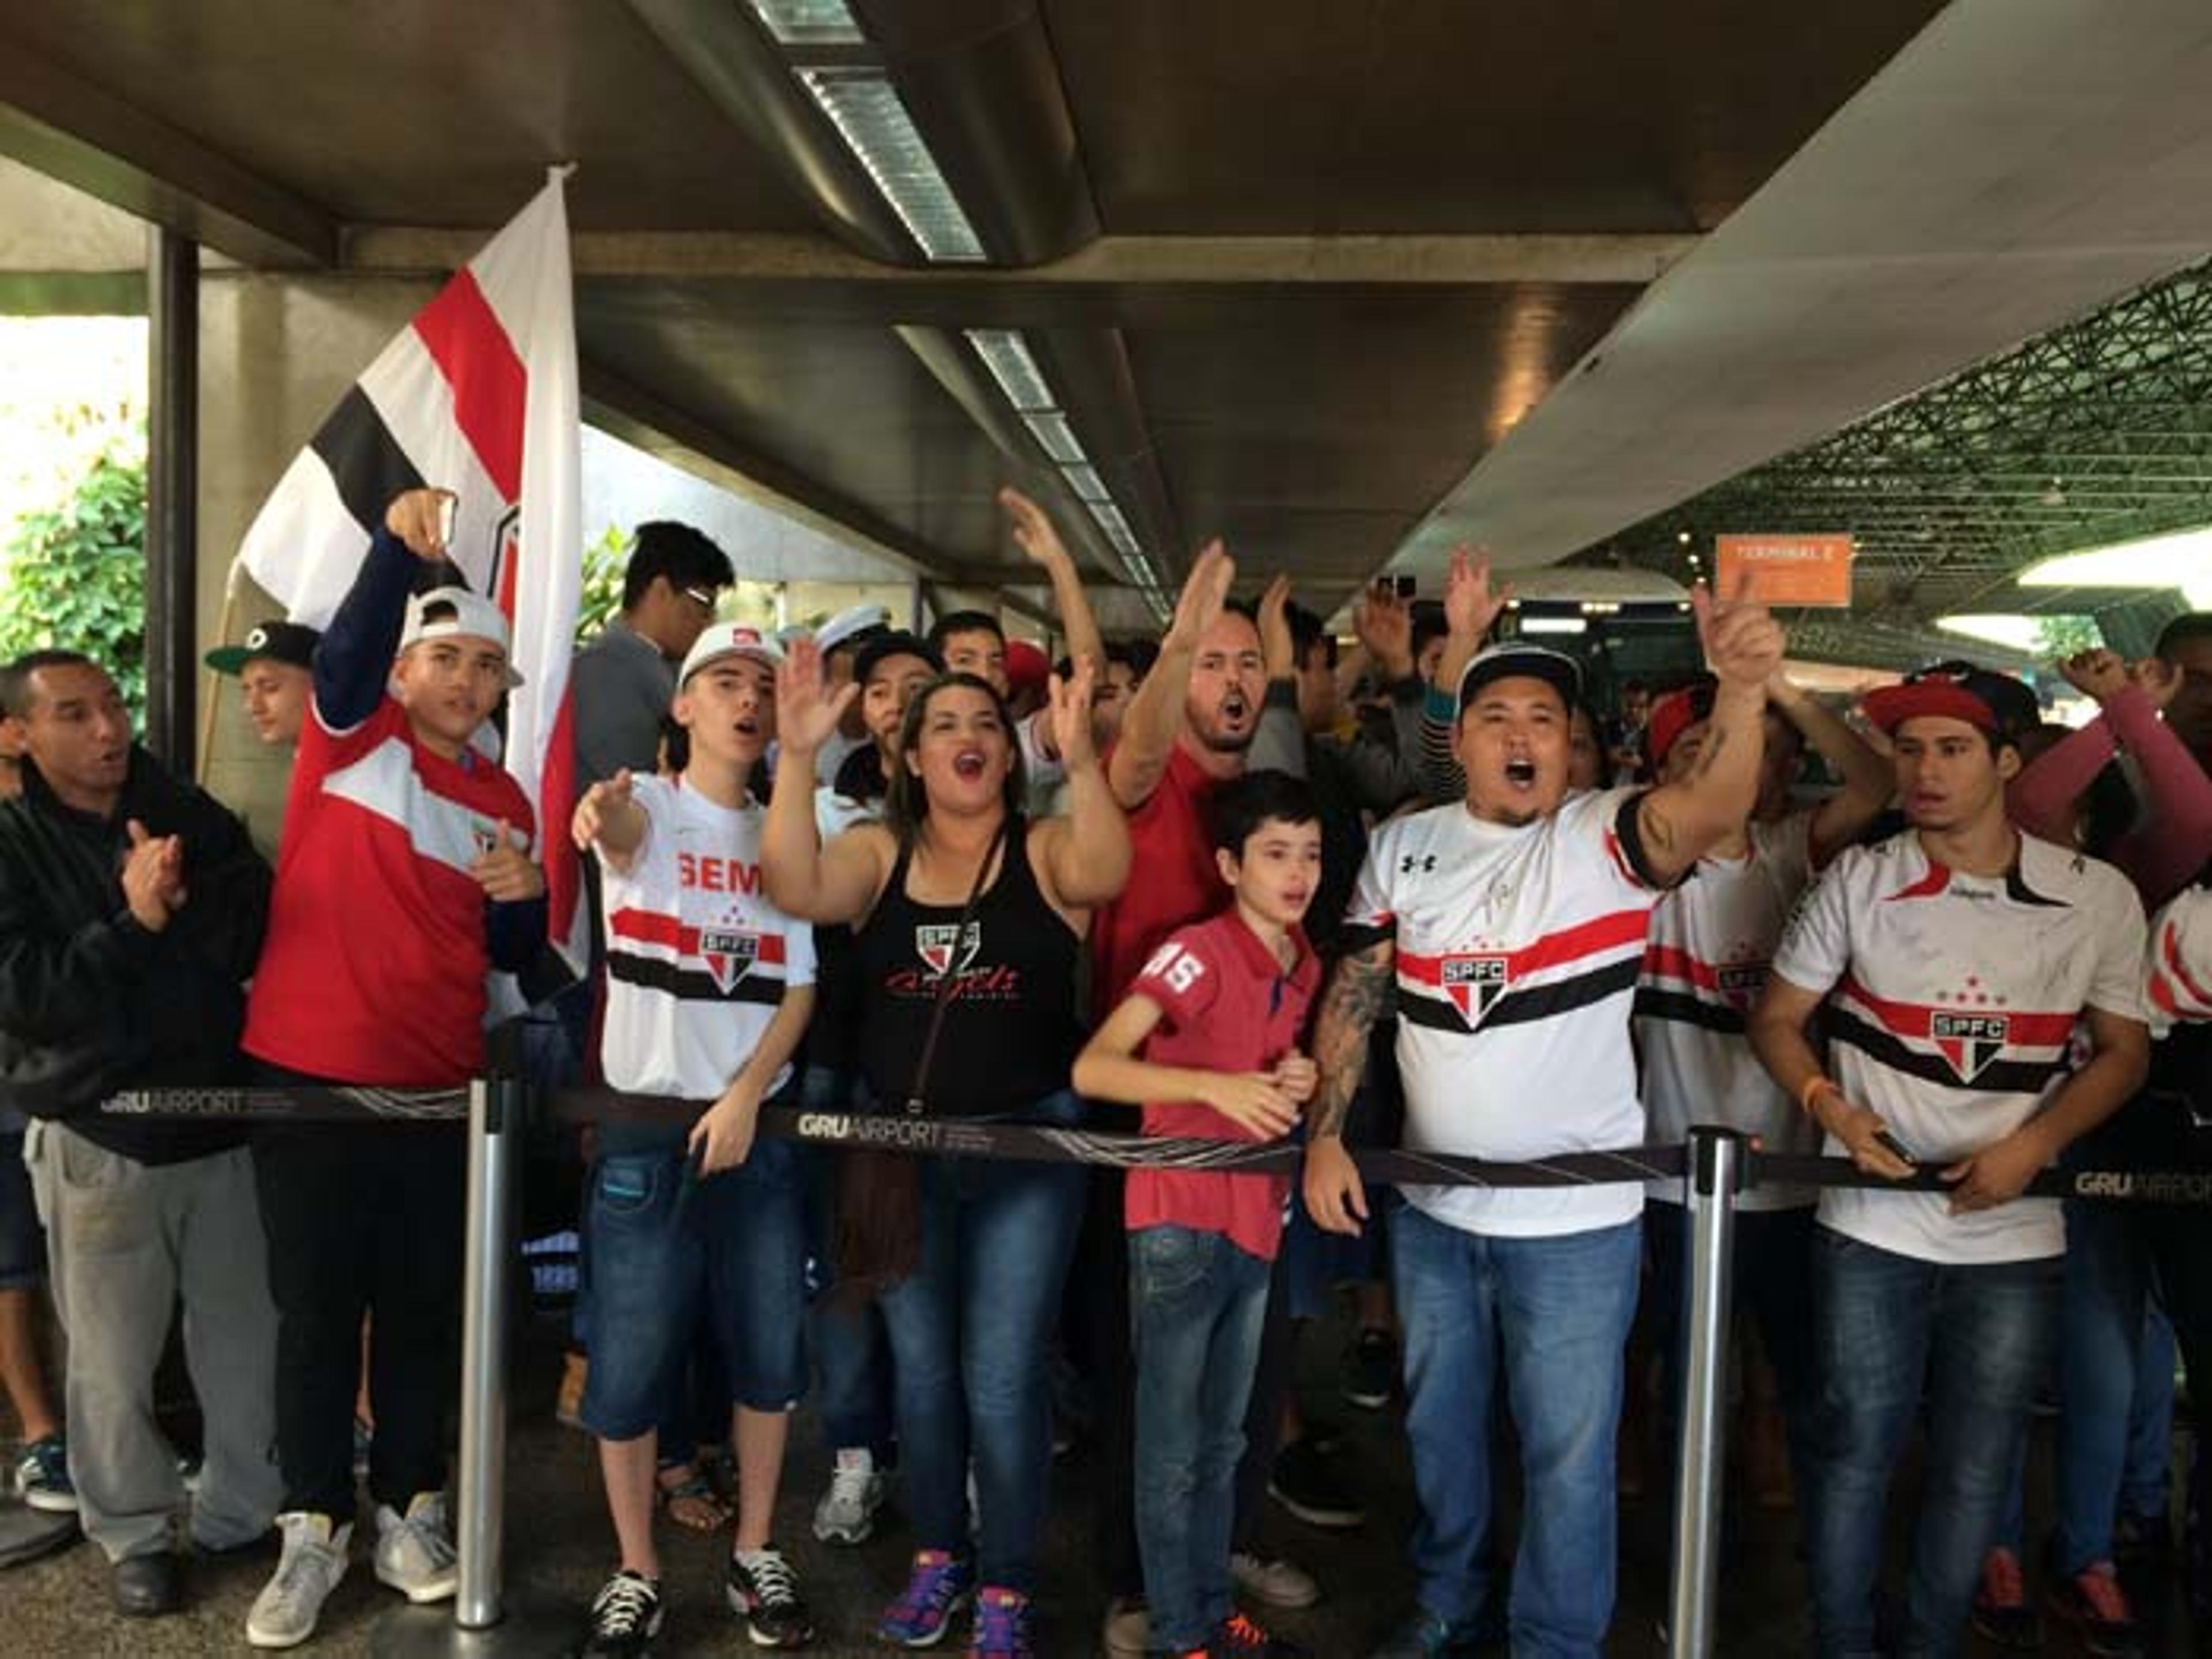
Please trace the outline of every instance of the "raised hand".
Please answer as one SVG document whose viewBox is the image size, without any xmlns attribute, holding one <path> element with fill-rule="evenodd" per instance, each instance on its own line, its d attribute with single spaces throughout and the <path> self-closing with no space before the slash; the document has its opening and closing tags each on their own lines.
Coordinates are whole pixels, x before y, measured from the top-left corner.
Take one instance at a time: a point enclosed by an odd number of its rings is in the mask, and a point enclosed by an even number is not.
<svg viewBox="0 0 2212 1659">
<path fill-rule="evenodd" d="M 415 556 L 427 562 L 436 562 L 446 558 L 451 505 L 458 500 L 453 491 L 443 489 L 424 488 L 403 492 L 386 507 L 386 527 L 404 543 Z"/>
<path fill-rule="evenodd" d="M 1692 601 L 1699 637 L 1708 666 L 1723 684 L 1762 692 L 1781 665 L 1786 642 L 1784 633 L 1764 605 L 1751 596 L 1751 584 L 1747 574 L 1733 599 L 1720 602 L 1703 583 L 1692 589 Z"/>
<path fill-rule="evenodd" d="M 1097 667 L 1088 656 L 1076 661 L 1071 677 L 1065 680 L 1055 672 L 1048 678 L 1048 718 L 1055 750 L 1069 771 L 1090 765 L 1097 759 L 1091 724 L 1091 708 Z"/>
<path fill-rule="evenodd" d="M 1514 595 L 1510 584 L 1493 587 L 1492 563 L 1487 553 L 1464 544 L 1454 550 L 1448 574 L 1443 601 L 1448 630 L 1453 639 L 1468 646 L 1477 643 L 1487 634 Z"/>
<path fill-rule="evenodd" d="M 860 690 L 857 684 L 847 684 L 833 696 L 825 694 L 822 650 L 811 637 L 795 638 L 776 672 L 776 731 L 782 752 L 812 757 L 835 733 L 844 714 Z"/>
<path fill-rule="evenodd" d="M 635 779 L 629 769 L 622 769 L 611 778 L 592 784 L 579 801 L 572 820 L 572 837 L 580 851 L 591 851 L 601 839 L 611 819 L 631 808 Z"/>
<path fill-rule="evenodd" d="M 1378 582 L 1370 587 L 1352 612 L 1355 635 L 1383 673 L 1391 680 L 1402 680 L 1414 671 L 1411 605 L 1389 586 Z"/>
<path fill-rule="evenodd" d="M 2060 672 L 2069 684 L 2101 705 L 2130 682 L 2130 666 L 2115 652 L 2101 647 L 2077 653 L 2064 659 L 2058 665 Z"/>
<path fill-rule="evenodd" d="M 2126 671 L 2128 679 L 2143 691 L 2156 709 L 2164 711 L 2180 690 L 2186 677 L 2183 668 L 2154 655 L 2130 664 Z"/>
<path fill-rule="evenodd" d="M 1163 653 L 1194 651 L 1199 641 L 1223 613 L 1236 573 L 1235 565 L 1218 538 L 1201 549 L 1188 574 L 1162 645 Z"/>
<path fill-rule="evenodd" d="M 498 820 L 492 842 L 470 866 L 470 872 L 489 899 L 507 903 L 534 899 L 545 892 L 544 874 L 519 846 L 507 820 Z"/>
<path fill-rule="evenodd" d="M 1030 561 L 1048 570 L 1070 558 L 1048 516 L 1035 501 L 1019 490 L 1007 485 L 998 492 L 997 501 L 1006 515 L 1013 541 Z"/>
<path fill-rule="evenodd" d="M 1269 583 L 1258 605 L 1256 619 L 1261 643 L 1264 672 L 1268 681 L 1291 677 L 1297 669 L 1294 639 L 1286 617 L 1291 584 L 1287 574 L 1279 574 Z"/>
<path fill-rule="evenodd" d="M 183 882 L 183 851 L 181 839 L 174 836 L 155 837 L 149 835 L 143 823 L 133 818 L 125 824 L 129 845 L 120 878 L 126 903 L 133 917 L 146 931 L 157 933 L 165 928 L 173 913 L 185 903 L 186 896 Z"/>
</svg>

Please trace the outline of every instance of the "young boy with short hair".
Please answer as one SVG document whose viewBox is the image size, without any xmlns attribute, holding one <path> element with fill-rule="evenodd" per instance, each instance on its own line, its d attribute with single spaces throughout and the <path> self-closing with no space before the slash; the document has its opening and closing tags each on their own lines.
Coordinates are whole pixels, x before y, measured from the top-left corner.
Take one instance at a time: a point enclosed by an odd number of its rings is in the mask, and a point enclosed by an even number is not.
<svg viewBox="0 0 2212 1659">
<path fill-rule="evenodd" d="M 811 928 L 786 916 L 765 897 L 758 861 L 763 809 L 746 783 L 775 734 L 775 672 L 781 649 L 745 624 L 714 623 L 701 634 L 682 666 L 672 712 L 690 738 L 685 768 L 672 779 L 617 775 L 589 789 L 572 826 L 578 846 L 599 855 L 608 957 L 602 1062 L 608 1084 L 621 1091 L 712 1103 L 687 1137 L 681 1127 L 613 1122 L 603 1127 L 586 1200 L 593 1287 L 590 1366 L 580 1415 L 595 1436 L 622 1560 L 594 1601 L 582 1655 L 625 1658 L 650 1653 L 664 1622 L 659 1563 L 653 1538 L 657 1427 L 704 1305 L 723 1349 L 732 1401 L 740 1502 L 726 1594 L 756 1647 L 800 1647 L 813 1633 L 794 1574 L 769 1538 L 792 1409 L 805 1390 L 803 1180 L 796 1143 L 756 1138 L 761 1105 L 786 1090 L 814 999 L 815 959 Z"/>
<path fill-rule="evenodd" d="M 1137 1367 L 1136 1449 L 1138 1530 L 1156 1651 L 1189 1658 L 1293 1652 L 1232 1609 L 1231 1553 L 1236 1470 L 1287 1194 L 1286 1176 L 1200 1170 L 1132 1169 L 1125 1202 Z M 1262 770 L 1221 785 L 1212 799 L 1217 866 L 1233 902 L 1211 919 L 1182 928 L 1160 946 L 1075 1063 L 1074 1085 L 1085 1096 L 1141 1105 L 1147 1135 L 1265 1141 L 1289 1133 L 1318 1078 L 1297 1043 L 1319 981 L 1318 961 L 1299 927 L 1321 878 L 1321 824 L 1310 787 L 1282 773 Z"/>
</svg>

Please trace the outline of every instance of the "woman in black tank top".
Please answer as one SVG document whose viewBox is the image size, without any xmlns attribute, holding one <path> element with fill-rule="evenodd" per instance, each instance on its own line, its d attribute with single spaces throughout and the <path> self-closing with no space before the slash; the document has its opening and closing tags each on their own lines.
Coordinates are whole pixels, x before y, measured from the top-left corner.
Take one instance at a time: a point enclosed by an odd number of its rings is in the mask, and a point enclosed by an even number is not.
<svg viewBox="0 0 2212 1659">
<path fill-rule="evenodd" d="M 1030 824 L 1019 814 L 1024 784 L 1012 726 L 994 689 L 970 675 L 940 676 L 908 708 L 885 823 L 859 826 L 822 846 L 811 808 L 812 759 L 851 696 L 824 697 L 818 651 L 797 642 L 779 676 L 779 728 L 784 750 L 763 834 L 762 863 L 769 894 L 785 912 L 817 923 L 849 922 L 862 987 L 858 1046 L 878 1100 L 935 1114 L 1073 1121 L 1074 967 L 1091 908 L 1117 896 L 1129 872 L 1129 837 L 1090 740 L 1091 663 L 1052 692 L 1051 724 L 1069 775 L 1071 814 Z M 907 1591 L 884 1615 L 879 1634 L 904 1644 L 934 1639 L 955 1603 L 973 1595 L 997 1652 L 1029 1655 L 1035 1547 L 1045 1522 L 1051 1441 L 1045 1354 L 1084 1201 L 1085 1172 L 1077 1165 L 896 1158 L 891 1171 L 919 1182 L 911 1210 L 879 1188 L 845 1206 L 907 1233 L 905 1256 L 878 1297 L 896 1361 L 899 1437 L 917 1549 Z M 981 1534 L 970 1559 L 963 1492 L 972 1457 Z"/>
</svg>

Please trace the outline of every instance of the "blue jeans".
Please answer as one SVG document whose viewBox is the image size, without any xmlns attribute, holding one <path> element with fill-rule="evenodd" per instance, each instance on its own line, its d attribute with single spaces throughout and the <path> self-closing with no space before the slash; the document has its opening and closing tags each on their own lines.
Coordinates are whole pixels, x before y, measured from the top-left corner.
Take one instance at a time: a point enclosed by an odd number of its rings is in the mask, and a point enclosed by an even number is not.
<svg viewBox="0 0 2212 1659">
<path fill-rule="evenodd" d="M 828 1148 L 816 1148 L 809 1176 L 810 1237 L 812 1242 L 811 1304 L 808 1317 L 818 1376 L 817 1400 L 826 1443 L 834 1450 L 867 1448 L 880 1466 L 890 1460 L 894 1442 L 892 1368 L 883 1320 L 874 1299 L 835 1293 L 836 1155 Z M 800 1104 L 810 1113 L 872 1110 L 857 1079 L 822 1066 L 810 1066 L 802 1075 Z"/>
<path fill-rule="evenodd" d="M 2121 1490 L 2120 1513 L 2130 1516 L 2166 1518 L 2170 1502 L 2170 1473 L 2173 1453 L 2172 1436 L 2175 1395 L 2176 1336 L 2162 1307 L 2154 1299 L 2147 1310 L 2129 1419 L 2126 1460 Z"/>
<path fill-rule="evenodd" d="M 805 1230 L 799 1146 L 762 1136 L 743 1165 L 690 1185 L 682 1149 L 605 1154 L 594 1164 L 587 1202 L 592 1248 L 586 1261 L 593 1285 L 589 1369 L 581 1414 L 590 1431 L 607 1440 L 631 1440 L 662 1425 L 676 1400 L 703 1308 L 726 1364 L 728 1402 L 767 1413 L 787 1410 L 804 1395 L 805 1384 L 803 1308 Z"/>
<path fill-rule="evenodd" d="M 1899 1656 L 1944 1656 L 1960 1651 L 1984 1553 L 1998 1530 L 2013 1462 L 2025 1432 L 2032 1397 L 2056 1343 L 2063 1258 L 1973 1266 L 1945 1266 L 1883 1250 L 1823 1227 L 1816 1230 L 1814 1260 L 1818 1355 L 1822 1381 L 1819 1474 L 1814 1485 L 1809 1530 L 1816 1641 L 1824 1659 L 1874 1653 L 1874 1601 L 1891 1475 L 1927 1388 L 1926 1470 L 1913 1543 Z"/>
<path fill-rule="evenodd" d="M 921 1169 L 922 1237 L 916 1272 L 878 1296 L 895 1364 L 900 1455 L 915 1547 L 966 1553 L 965 1486 L 972 1451 L 979 1497 L 978 1575 L 981 1583 L 1029 1593 L 1047 1509 L 1051 1443 L 1048 1349 L 1083 1207 L 1087 1175 L 1081 1165 L 933 1158 Z M 1075 1097 L 1065 1091 L 1046 1097 L 1024 1120 L 1070 1125 L 1080 1118 Z"/>
<path fill-rule="evenodd" d="M 1391 1253 L 1396 1301 L 1404 1331 L 1408 1432 L 1422 1516 L 1412 1544 L 1421 1607 L 1457 1626 L 1478 1617 L 1490 1592 L 1484 1555 L 1493 1515 L 1491 1408 L 1502 1379 L 1522 1452 L 1525 1513 L 1507 1612 L 1516 1656 L 1597 1656 L 1613 1608 L 1616 1554 L 1615 1442 L 1623 1392 L 1623 1353 L 1638 1296 L 1642 1231 L 1638 1223 L 1543 1238 L 1486 1237 L 1449 1227 L 1409 1203 L 1396 1213 Z"/>
<path fill-rule="evenodd" d="M 1151 1645 L 1177 1654 L 1203 1645 L 1232 1611 L 1231 1551 L 1237 1470 L 1244 1444 L 1244 1415 L 1259 1355 L 1272 1266 L 1216 1233 L 1162 1224 L 1132 1232 L 1129 1240 L 1132 1311 L 1136 1365 L 1135 1482 L 1139 1542 L 1152 1618 Z"/>
</svg>

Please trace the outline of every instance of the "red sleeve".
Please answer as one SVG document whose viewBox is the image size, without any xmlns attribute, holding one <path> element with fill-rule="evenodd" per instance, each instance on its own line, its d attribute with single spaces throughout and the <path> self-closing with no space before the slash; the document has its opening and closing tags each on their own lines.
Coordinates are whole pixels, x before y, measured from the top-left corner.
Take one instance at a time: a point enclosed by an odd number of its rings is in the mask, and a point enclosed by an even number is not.
<svg viewBox="0 0 2212 1659">
<path fill-rule="evenodd" d="M 2141 689 L 2131 684 L 2115 696 L 2106 712 L 2121 743 L 2140 767 L 2148 800 L 2148 817 L 2112 848 L 2112 859 L 2136 884 L 2146 904 L 2154 908 L 2191 883 L 2203 866 L 2205 850 L 2212 846 L 2212 778 L 2161 718 Z"/>
<path fill-rule="evenodd" d="M 2081 797 L 2115 753 L 2117 741 L 2110 719 L 2104 713 L 2057 743 L 2016 775 L 2006 790 L 2007 813 L 2021 830 L 2062 847 L 2073 847 L 2073 813 Z"/>
<path fill-rule="evenodd" d="M 1210 953 L 1203 930 L 1186 929 L 1177 933 L 1154 951 L 1130 988 L 1130 994 L 1141 994 L 1158 1006 L 1172 1025 L 1186 1030 L 1204 1016 L 1218 997 L 1220 969 Z"/>
</svg>

